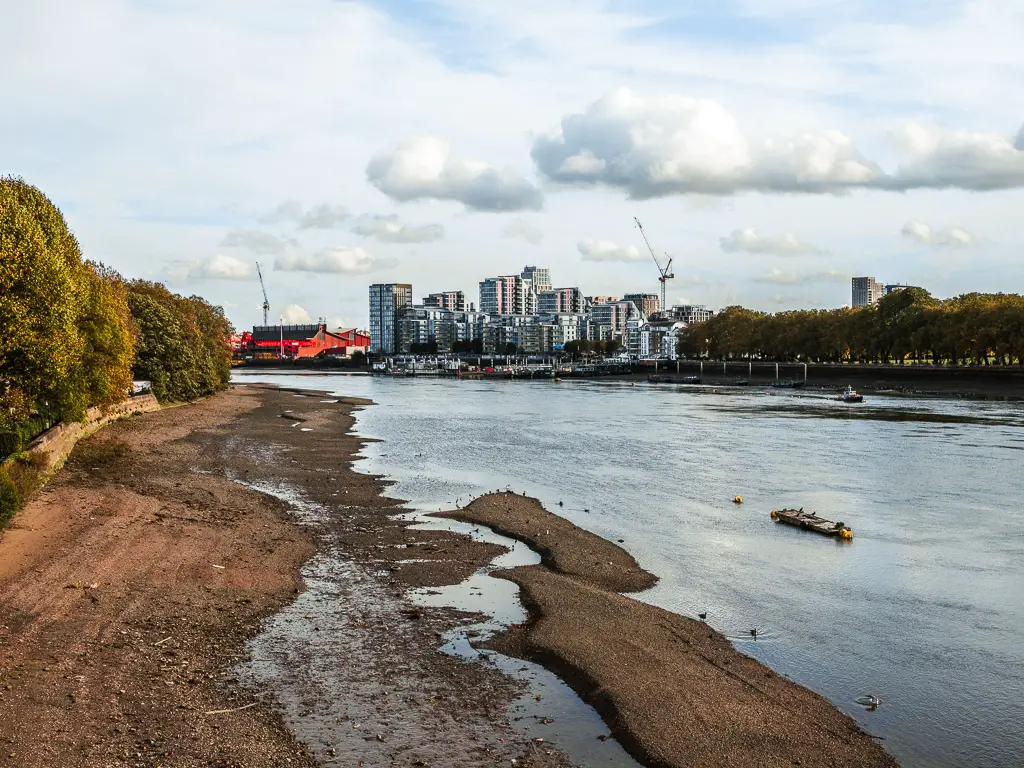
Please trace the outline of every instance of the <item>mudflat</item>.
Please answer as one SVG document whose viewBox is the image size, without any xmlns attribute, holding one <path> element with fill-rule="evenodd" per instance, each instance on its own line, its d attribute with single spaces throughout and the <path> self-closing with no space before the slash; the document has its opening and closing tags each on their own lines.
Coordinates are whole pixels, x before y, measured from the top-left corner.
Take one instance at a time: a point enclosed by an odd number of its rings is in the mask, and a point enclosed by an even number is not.
<svg viewBox="0 0 1024 768">
<path fill-rule="evenodd" d="M 353 411 L 368 402 L 255 387 L 235 387 L 210 399 L 117 422 L 78 446 L 67 465 L 0 535 L 0 764 L 33 768 L 92 766 L 194 766 L 429 765 L 434 766 L 563 765 L 560 754 L 511 728 L 508 705 L 522 692 L 522 684 L 482 665 L 466 663 L 438 652 L 443 634 L 476 618 L 450 610 L 419 610 L 407 597 L 410 588 L 459 582 L 502 550 L 446 531 L 422 531 L 397 516 L 401 502 L 381 496 L 382 480 L 350 469 L 363 440 L 351 434 Z"/>
<path fill-rule="evenodd" d="M 702 622 L 683 617 L 619 594 L 647 587 L 653 582 L 624 550 L 545 510 L 536 500 L 507 492 L 486 495 L 445 516 L 493 527 L 540 550 L 542 563 L 494 573 L 518 584 L 533 620 L 494 639 L 491 646 L 502 653 L 539 662 L 554 670 L 602 714 L 615 736 L 642 761 L 655 766 L 896 766 L 896 762 L 853 721 L 820 696 L 784 678 L 753 659 L 735 650 L 726 638 Z"/>
</svg>

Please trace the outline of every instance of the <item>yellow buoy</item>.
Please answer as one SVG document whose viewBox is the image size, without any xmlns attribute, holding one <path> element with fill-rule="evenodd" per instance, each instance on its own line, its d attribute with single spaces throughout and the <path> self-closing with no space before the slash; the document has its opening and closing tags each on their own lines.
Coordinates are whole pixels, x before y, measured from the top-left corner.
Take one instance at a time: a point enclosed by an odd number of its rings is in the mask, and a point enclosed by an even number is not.
<svg viewBox="0 0 1024 768">
<path fill-rule="evenodd" d="M 852 530 L 848 528 L 844 528 L 841 532 L 841 538 L 845 540 L 853 540 L 853 534 Z"/>
<path fill-rule="evenodd" d="M 741 496 L 738 495 L 734 497 L 733 502 L 736 504 L 742 504 L 743 500 Z"/>
<path fill-rule="evenodd" d="M 770 514 L 771 518 L 771 519 L 776 520 L 778 519 L 777 512 L 776 510 L 772 510 Z"/>
</svg>

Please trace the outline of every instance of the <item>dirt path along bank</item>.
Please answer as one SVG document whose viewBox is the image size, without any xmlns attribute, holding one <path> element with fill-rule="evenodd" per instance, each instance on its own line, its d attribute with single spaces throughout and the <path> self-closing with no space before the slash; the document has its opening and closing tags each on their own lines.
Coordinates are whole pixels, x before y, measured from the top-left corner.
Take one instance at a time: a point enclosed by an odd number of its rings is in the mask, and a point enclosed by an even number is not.
<svg viewBox="0 0 1024 768">
<path fill-rule="evenodd" d="M 676 768 L 687 766 L 896 766 L 896 762 L 849 718 L 820 696 L 784 678 L 757 661 L 735 650 L 724 636 L 702 623 L 618 594 L 645 588 L 655 581 L 624 550 L 545 510 L 537 500 L 509 493 L 488 494 L 445 516 L 495 528 L 540 550 L 543 563 L 494 574 L 517 583 L 535 620 L 494 640 L 493 647 L 502 653 L 539 662 L 556 671 L 602 714 L 617 738 L 649 765 Z"/>
</svg>

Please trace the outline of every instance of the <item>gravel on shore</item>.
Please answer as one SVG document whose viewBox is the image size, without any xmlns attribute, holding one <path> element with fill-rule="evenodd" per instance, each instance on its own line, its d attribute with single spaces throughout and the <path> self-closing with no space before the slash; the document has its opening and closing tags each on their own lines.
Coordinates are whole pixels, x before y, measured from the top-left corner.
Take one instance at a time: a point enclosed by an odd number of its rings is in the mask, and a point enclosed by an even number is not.
<svg viewBox="0 0 1024 768">
<path fill-rule="evenodd" d="M 543 563 L 494 573 L 518 584 L 533 620 L 492 640 L 492 647 L 502 653 L 539 662 L 556 672 L 602 714 L 615 736 L 641 760 L 652 766 L 896 766 L 896 762 L 849 718 L 822 697 L 786 679 L 735 649 L 726 638 L 702 622 L 678 615 L 619 594 L 649 587 L 655 578 L 639 569 L 631 556 L 613 544 L 545 510 L 538 501 L 508 492 L 481 496 L 465 508 L 444 514 L 464 521 L 487 525 L 539 549 Z"/>
</svg>

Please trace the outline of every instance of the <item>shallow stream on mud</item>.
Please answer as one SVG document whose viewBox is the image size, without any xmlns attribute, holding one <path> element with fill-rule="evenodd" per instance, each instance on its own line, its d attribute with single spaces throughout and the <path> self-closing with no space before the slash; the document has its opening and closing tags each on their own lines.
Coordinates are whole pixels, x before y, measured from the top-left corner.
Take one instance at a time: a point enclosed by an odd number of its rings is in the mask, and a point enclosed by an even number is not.
<svg viewBox="0 0 1024 768">
<path fill-rule="evenodd" d="M 857 720 L 906 766 L 1012 766 L 1024 752 L 1024 644 L 1024 511 L 1024 427 L 1023 404 L 875 396 L 859 407 L 832 402 L 820 395 L 596 382 L 491 382 L 288 374 L 238 374 L 239 382 L 263 381 L 373 399 L 378 404 L 357 413 L 358 434 L 383 440 L 368 445 L 355 468 L 396 481 L 389 492 L 419 512 L 445 509 L 489 489 L 525 491 L 579 525 L 622 545 L 662 581 L 639 598 L 686 616 L 707 611 L 709 623 L 731 638 L 738 648 L 826 697 Z M 852 526 L 856 538 L 845 544 L 771 523 L 769 511 L 781 507 L 803 507 Z M 855 704 L 866 693 L 882 700 L 874 711 Z"/>
</svg>

